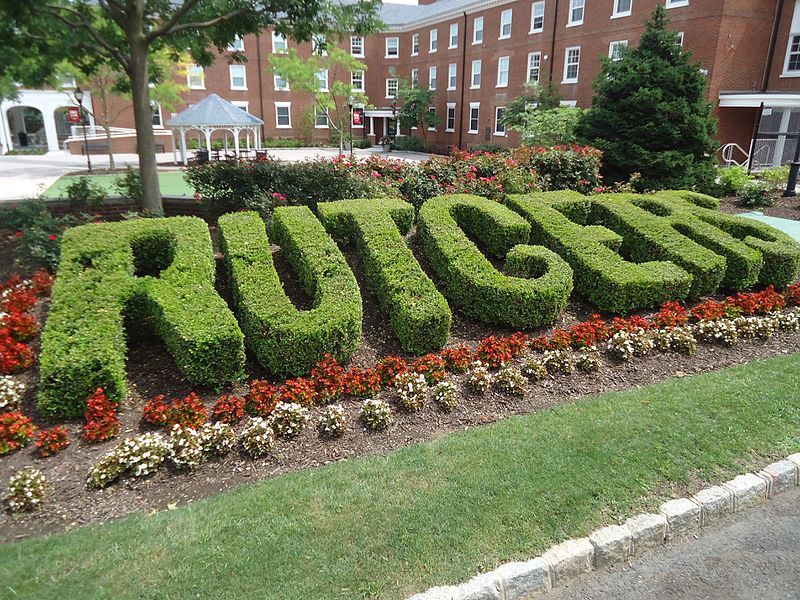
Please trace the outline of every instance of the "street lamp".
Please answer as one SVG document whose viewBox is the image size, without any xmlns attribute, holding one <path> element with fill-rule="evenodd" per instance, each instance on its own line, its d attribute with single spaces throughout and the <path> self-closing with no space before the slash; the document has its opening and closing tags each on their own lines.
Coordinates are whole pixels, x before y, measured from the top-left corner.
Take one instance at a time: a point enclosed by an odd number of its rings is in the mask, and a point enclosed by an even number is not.
<svg viewBox="0 0 800 600">
<path fill-rule="evenodd" d="M 790 164 L 789 174 L 786 188 L 783 194 L 783 197 L 792 197 L 796 196 L 796 188 L 798 173 L 800 170 L 800 133 L 797 140 L 793 161 Z"/>
<path fill-rule="evenodd" d="M 84 123 L 83 110 L 83 102 L 84 92 L 77 86 L 74 92 L 74 96 L 79 106 L 79 110 L 81 121 L 81 125 L 83 130 L 83 134 L 87 159 L 88 172 L 91 173 L 92 169 L 86 128 L 86 124 Z"/>
<path fill-rule="evenodd" d="M 350 155 L 351 161 L 354 157 L 353 138 L 353 130 L 352 132 L 353 124 L 353 110 L 355 99 L 351 94 L 348 98 L 348 103 L 350 115 L 349 126 L 350 151 Z"/>
</svg>

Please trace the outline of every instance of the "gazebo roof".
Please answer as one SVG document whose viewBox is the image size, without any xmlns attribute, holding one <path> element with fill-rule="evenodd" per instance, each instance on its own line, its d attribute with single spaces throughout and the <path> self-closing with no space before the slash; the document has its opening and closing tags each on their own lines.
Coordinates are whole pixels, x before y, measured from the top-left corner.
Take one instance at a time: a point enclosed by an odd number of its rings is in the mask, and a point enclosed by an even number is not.
<svg viewBox="0 0 800 600">
<path fill-rule="evenodd" d="M 262 125 L 263 121 L 217 95 L 212 93 L 201 101 L 187 108 L 167 121 L 166 125 L 173 128 L 186 127 L 190 128 L 215 127 L 219 128 L 228 127 L 251 127 Z"/>
</svg>

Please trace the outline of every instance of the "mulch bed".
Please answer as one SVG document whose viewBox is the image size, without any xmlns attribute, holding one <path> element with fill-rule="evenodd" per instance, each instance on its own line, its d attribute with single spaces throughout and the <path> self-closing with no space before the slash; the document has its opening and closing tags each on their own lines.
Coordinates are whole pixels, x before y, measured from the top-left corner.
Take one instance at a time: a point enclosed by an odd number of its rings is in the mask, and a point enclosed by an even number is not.
<svg viewBox="0 0 800 600">
<path fill-rule="evenodd" d="M 773 205 L 761 207 L 753 207 L 743 206 L 736 197 L 727 197 L 720 200 L 720 210 L 725 213 L 734 214 L 757 211 L 769 216 L 796 220 L 800 219 L 800 197 L 788 198 L 778 197 Z"/>
</svg>

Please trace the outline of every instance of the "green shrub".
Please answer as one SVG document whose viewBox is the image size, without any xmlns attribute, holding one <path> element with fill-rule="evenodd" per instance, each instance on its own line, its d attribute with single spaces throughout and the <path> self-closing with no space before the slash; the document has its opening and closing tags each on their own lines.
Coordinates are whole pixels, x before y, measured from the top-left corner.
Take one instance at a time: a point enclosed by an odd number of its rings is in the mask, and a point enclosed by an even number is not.
<svg viewBox="0 0 800 600">
<path fill-rule="evenodd" d="M 766 183 L 774 190 L 780 190 L 785 188 L 789 177 L 790 165 L 783 165 L 785 166 L 776 167 L 763 170 L 756 173 L 756 179 Z"/>
<path fill-rule="evenodd" d="M 141 176 L 138 170 L 135 170 L 128 166 L 124 174 L 116 176 L 114 180 L 114 188 L 120 195 L 123 199 L 132 203 L 139 207 L 142 205 L 143 194 Z"/>
<path fill-rule="evenodd" d="M 299 310 L 286 295 L 274 265 L 264 223 L 256 212 L 234 213 L 222 216 L 219 220 L 220 241 L 225 258 L 236 307 L 248 345 L 262 365 L 270 371 L 281 376 L 296 375 L 307 372 L 328 353 L 342 361 L 347 360 L 357 348 L 361 339 L 362 306 L 360 293 L 356 280 L 339 249 L 310 210 L 305 207 L 284 207 L 276 209 L 272 225 L 273 241 L 281 247 L 287 261 L 297 274 L 304 291 L 314 300 L 311 310 Z"/>
<path fill-rule="evenodd" d="M 584 194 L 590 193 L 601 186 L 602 180 L 600 173 L 602 157 L 602 152 L 593 147 L 572 145 L 573 146 L 556 146 L 548 148 L 522 146 L 512 152 L 513 159 L 517 161 L 520 168 L 535 171 L 540 188 L 548 191 L 565 190 L 574 190 Z"/>
<path fill-rule="evenodd" d="M 718 183 L 720 184 L 722 193 L 727 196 L 737 196 L 748 182 L 752 181 L 753 177 L 747 173 L 747 169 L 741 166 L 731 166 L 718 169 Z"/>
<path fill-rule="evenodd" d="M 48 210 L 46 203 L 42 198 L 23 202 L 0 210 L 0 228 L 15 231 L 18 241 L 16 249 L 16 265 L 24 270 L 35 270 L 41 268 L 54 271 L 58 262 L 60 243 L 64 230 L 81 222 L 84 218 L 71 215 L 55 216 Z"/>
<path fill-rule="evenodd" d="M 88 210 L 94 211 L 100 208 L 107 198 L 107 193 L 103 187 L 88 177 L 79 177 L 72 180 L 65 190 L 69 205 L 70 212 L 80 212 Z"/>
<path fill-rule="evenodd" d="M 759 207 L 774 205 L 773 189 L 771 185 L 764 181 L 750 181 L 739 190 L 739 201 L 742 206 L 752 206 Z"/>
<path fill-rule="evenodd" d="M 354 140 L 353 143 L 354 148 L 362 149 L 366 149 L 371 148 L 372 144 L 369 139 L 360 139 L 358 140 Z"/>
<path fill-rule="evenodd" d="M 322 222 L 333 236 L 343 242 L 354 242 L 364 263 L 368 288 L 377 298 L 404 350 L 414 354 L 421 354 L 443 347 L 450 334 L 452 316 L 447 302 L 420 267 L 401 234 L 407 233 L 413 223 L 414 209 L 410 204 L 399 200 L 346 200 L 338 202 L 320 203 L 318 209 Z"/>
<path fill-rule="evenodd" d="M 190 216 L 86 225 L 68 230 L 64 235 L 59 272 L 52 293 L 52 304 L 42 338 L 40 365 L 39 410 L 47 416 L 76 417 L 83 413 L 86 398 L 98 387 L 102 387 L 111 401 L 120 402 L 125 397 L 126 317 L 137 328 L 151 328 L 161 337 L 183 375 L 194 384 L 219 386 L 243 376 L 244 360 L 243 337 L 235 318 L 214 288 L 215 268 L 213 251 L 207 225 L 201 220 Z"/>
<path fill-rule="evenodd" d="M 425 152 L 425 143 L 421 138 L 411 135 L 407 136 L 401 136 L 395 138 L 392 144 L 392 148 L 399 151 Z"/>
<path fill-rule="evenodd" d="M 510 197 L 506 202 L 532 225 L 532 242 L 549 248 L 565 259 L 573 269 L 576 291 L 601 310 L 613 313 L 621 313 L 658 305 L 666 301 L 685 298 L 689 291 L 692 279 L 684 270 L 669 262 L 655 261 L 639 263 L 629 262 L 618 253 L 623 238 L 602 226 L 582 226 L 587 222 L 591 206 L 588 199 L 575 192 L 561 191 Z"/>
<path fill-rule="evenodd" d="M 521 217 L 504 206 L 483 198 L 465 195 L 438 196 L 425 203 L 419 213 L 418 231 L 426 255 L 444 288 L 447 298 L 465 314 L 482 322 L 506 325 L 517 328 L 533 328 L 552 323 L 565 306 L 572 288 L 572 270 L 559 256 L 543 248 L 529 249 L 521 245 L 527 244 L 530 236 L 530 225 Z M 499 272 L 470 239 L 468 235 L 480 241 L 491 255 L 505 259 L 507 275 Z"/>
</svg>

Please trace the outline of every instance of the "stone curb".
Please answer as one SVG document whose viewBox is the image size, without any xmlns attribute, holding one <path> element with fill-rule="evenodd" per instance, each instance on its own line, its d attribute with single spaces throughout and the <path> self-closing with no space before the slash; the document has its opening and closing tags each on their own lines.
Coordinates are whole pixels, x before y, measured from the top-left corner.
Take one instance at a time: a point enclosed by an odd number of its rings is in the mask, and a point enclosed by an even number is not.
<svg viewBox="0 0 800 600">
<path fill-rule="evenodd" d="M 591 571 L 622 562 L 633 556 L 638 556 L 669 541 L 675 541 L 694 536 L 703 528 L 717 524 L 732 515 L 747 510 L 775 496 L 800 485 L 800 452 L 766 466 L 757 473 L 746 473 L 720 485 L 711 486 L 702 490 L 690 498 L 674 499 L 661 504 L 658 514 L 640 514 L 629 519 L 622 525 L 611 525 L 594 531 L 587 537 L 568 540 L 552 547 L 541 556 L 525 562 L 505 563 L 492 571 L 481 574 L 460 585 L 434 587 L 412 596 L 407 600 L 527 600 Z"/>
</svg>

